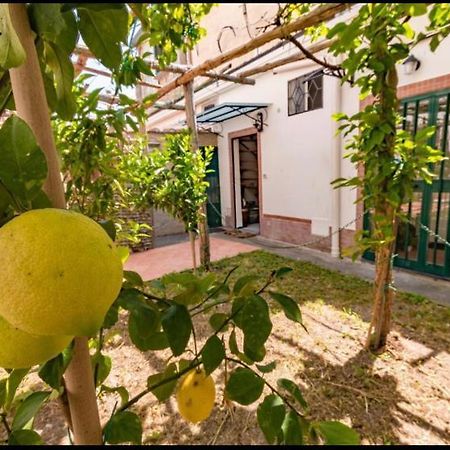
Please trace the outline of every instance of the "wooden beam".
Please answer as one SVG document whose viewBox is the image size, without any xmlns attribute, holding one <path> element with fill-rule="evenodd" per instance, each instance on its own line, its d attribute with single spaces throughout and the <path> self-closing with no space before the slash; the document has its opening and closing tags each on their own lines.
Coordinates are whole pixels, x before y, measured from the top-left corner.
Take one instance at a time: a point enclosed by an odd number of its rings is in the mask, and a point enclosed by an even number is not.
<svg viewBox="0 0 450 450">
<path fill-rule="evenodd" d="M 223 53 L 216 57 L 205 61 L 189 70 L 174 80 L 168 83 L 156 92 L 144 98 L 143 103 L 146 105 L 150 105 L 176 88 L 189 82 L 197 76 L 201 76 L 205 73 L 231 60 L 248 53 L 253 50 L 260 47 L 273 40 L 286 38 L 290 34 L 330 19 L 350 6 L 352 4 L 346 3 L 339 3 L 335 4 L 325 4 L 316 8 L 307 14 L 301 16 L 297 19 L 285 25 L 277 27 L 235 48 Z"/>
<path fill-rule="evenodd" d="M 228 81 L 241 84 L 251 85 L 255 85 L 255 80 L 245 77 L 239 75 L 235 76 L 223 74 L 216 72 L 209 71 L 202 74 L 202 76 L 215 79 L 220 80 Z M 192 69 L 192 66 L 187 65 L 175 64 L 169 64 L 162 69 L 157 62 L 151 61 L 146 61 L 150 68 L 158 71 L 176 73 L 183 74 Z"/>
<path fill-rule="evenodd" d="M 104 76 L 110 77 L 113 75 L 109 72 L 85 66 L 83 70 L 87 72 L 96 74 Z M 157 84 L 150 83 L 143 81 L 138 81 L 138 84 L 149 87 L 154 88 L 161 88 L 161 85 Z"/>
<path fill-rule="evenodd" d="M 183 105 L 178 105 L 167 102 L 168 103 L 156 103 L 151 106 L 159 110 L 164 109 L 174 110 L 183 111 L 185 110 L 185 106 Z"/>
<path fill-rule="evenodd" d="M 294 54 L 253 68 L 242 72 L 239 72 L 238 76 L 246 77 L 261 73 L 266 72 L 278 67 L 294 62 L 306 59 L 306 57 L 302 52 L 297 52 Z M 329 47 L 335 42 L 334 38 L 333 40 L 326 40 L 322 41 L 310 46 L 307 50 L 311 53 L 316 53 Z"/>
</svg>

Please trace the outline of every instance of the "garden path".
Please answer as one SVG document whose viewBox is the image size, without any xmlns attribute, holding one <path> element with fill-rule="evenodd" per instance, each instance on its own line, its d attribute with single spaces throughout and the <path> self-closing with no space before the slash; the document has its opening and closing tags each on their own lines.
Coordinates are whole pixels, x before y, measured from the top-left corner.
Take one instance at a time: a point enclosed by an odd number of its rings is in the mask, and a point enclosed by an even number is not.
<svg viewBox="0 0 450 450">
<path fill-rule="evenodd" d="M 189 242 L 183 242 L 152 249 L 142 252 L 131 254 L 125 265 L 125 269 L 134 271 L 140 274 L 145 281 L 156 279 L 168 273 L 180 271 L 192 268 L 192 257 Z M 214 236 L 210 236 L 211 260 L 216 261 L 227 257 L 231 257 L 241 253 L 250 252 L 259 248 L 250 244 L 234 241 L 232 241 Z M 197 242 L 197 261 L 199 261 L 198 246 L 198 239 Z"/>
</svg>

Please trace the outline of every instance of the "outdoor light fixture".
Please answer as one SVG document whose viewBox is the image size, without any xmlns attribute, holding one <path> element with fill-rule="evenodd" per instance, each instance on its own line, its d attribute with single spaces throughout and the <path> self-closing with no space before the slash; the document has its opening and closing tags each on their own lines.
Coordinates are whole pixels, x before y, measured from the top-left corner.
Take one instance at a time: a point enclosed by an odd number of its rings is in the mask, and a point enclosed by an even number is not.
<svg viewBox="0 0 450 450">
<path fill-rule="evenodd" d="M 404 71 L 405 74 L 408 75 L 418 70 L 421 64 L 419 60 L 412 54 L 410 54 L 405 60 L 403 63 Z"/>
<path fill-rule="evenodd" d="M 258 116 L 253 120 L 255 120 L 254 124 L 253 124 L 256 129 L 258 132 L 262 132 L 263 130 L 264 123 L 263 120 L 263 116 L 262 112 L 258 112 L 256 116 Z"/>
</svg>

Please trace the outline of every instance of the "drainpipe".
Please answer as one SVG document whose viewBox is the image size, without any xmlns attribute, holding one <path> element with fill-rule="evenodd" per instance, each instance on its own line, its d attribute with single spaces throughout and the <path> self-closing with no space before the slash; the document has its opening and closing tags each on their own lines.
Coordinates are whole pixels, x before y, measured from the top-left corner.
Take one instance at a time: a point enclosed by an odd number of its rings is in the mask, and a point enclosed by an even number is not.
<svg viewBox="0 0 450 450">
<path fill-rule="evenodd" d="M 341 196 L 341 189 L 335 189 L 331 186 L 331 229 L 332 233 L 331 244 L 331 255 L 336 258 L 340 258 L 340 233 L 338 232 L 341 222 L 341 208 L 340 204 Z M 338 122 L 333 120 L 332 128 L 331 147 L 331 181 L 341 177 L 341 137 L 338 131 Z M 333 77 L 333 89 L 334 91 L 332 112 L 334 113 L 342 112 L 342 88 L 340 83 L 340 79 Z M 339 64 L 340 60 L 336 62 Z"/>
</svg>

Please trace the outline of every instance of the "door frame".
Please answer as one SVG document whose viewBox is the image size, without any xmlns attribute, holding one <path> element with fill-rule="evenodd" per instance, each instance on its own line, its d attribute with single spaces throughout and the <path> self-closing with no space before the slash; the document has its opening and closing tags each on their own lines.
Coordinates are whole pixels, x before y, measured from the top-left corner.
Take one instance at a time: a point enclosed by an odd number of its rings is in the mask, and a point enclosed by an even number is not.
<svg viewBox="0 0 450 450">
<path fill-rule="evenodd" d="M 235 170 L 233 146 L 233 141 L 240 138 L 249 136 L 256 135 L 257 149 L 258 179 L 259 215 L 260 228 L 263 214 L 262 201 L 262 182 L 261 151 L 260 133 L 253 126 L 233 132 L 228 133 L 229 160 L 230 162 L 230 176 L 231 184 L 230 188 L 231 204 L 231 221 L 235 229 L 236 227 L 236 207 L 235 176 L 234 174 Z"/>
</svg>

